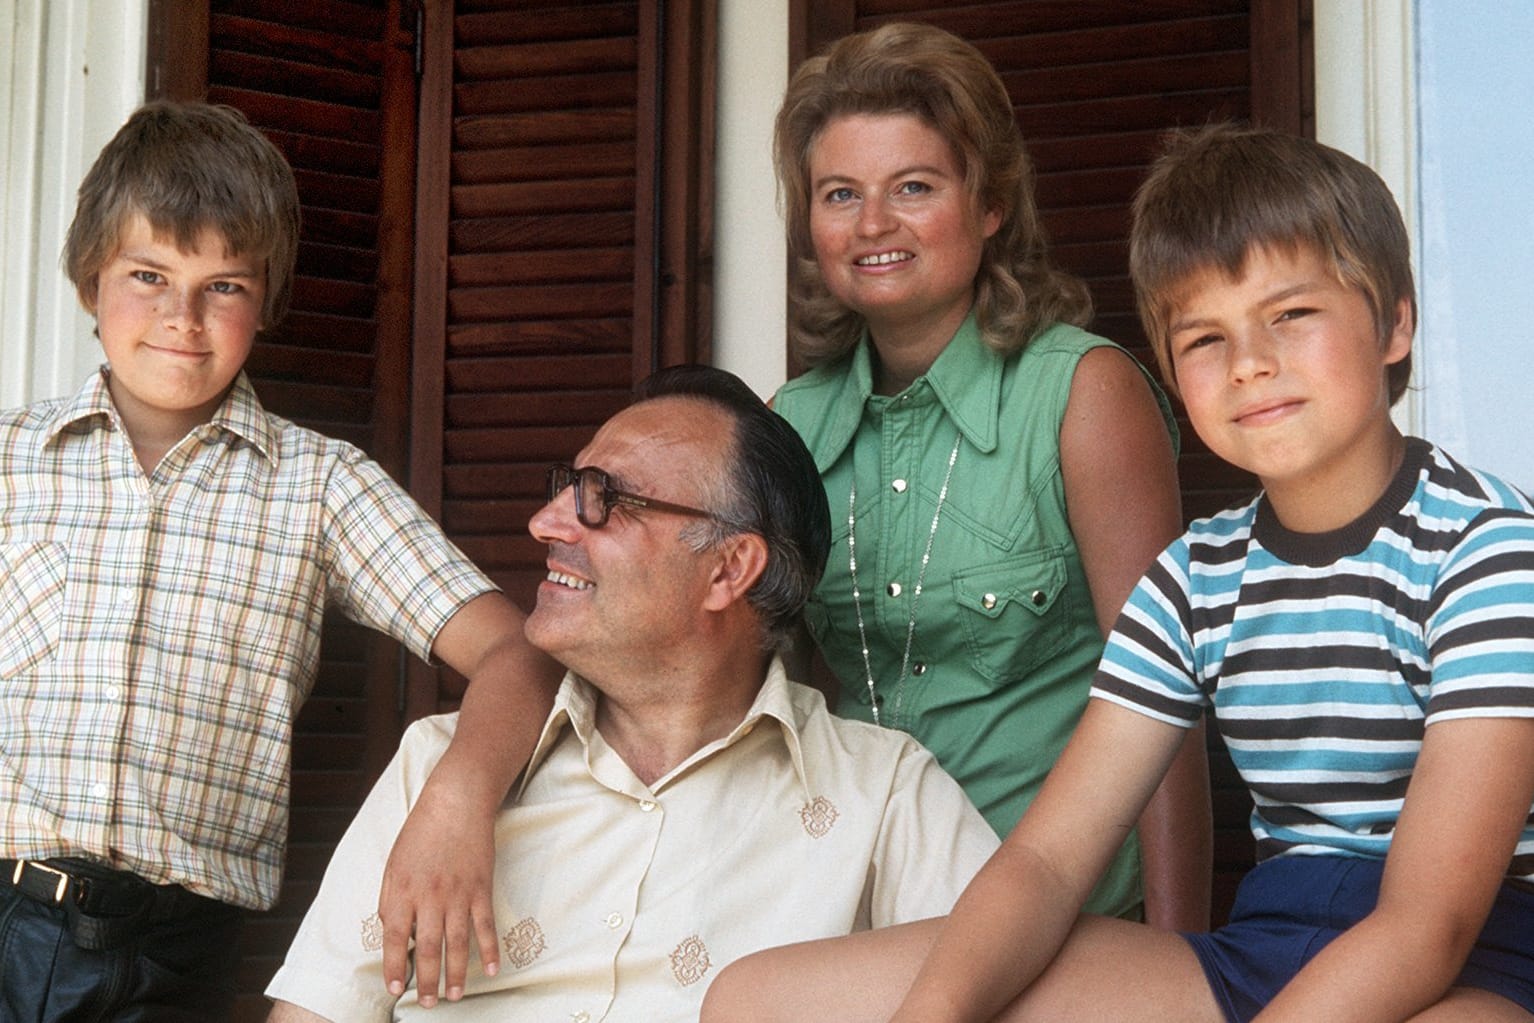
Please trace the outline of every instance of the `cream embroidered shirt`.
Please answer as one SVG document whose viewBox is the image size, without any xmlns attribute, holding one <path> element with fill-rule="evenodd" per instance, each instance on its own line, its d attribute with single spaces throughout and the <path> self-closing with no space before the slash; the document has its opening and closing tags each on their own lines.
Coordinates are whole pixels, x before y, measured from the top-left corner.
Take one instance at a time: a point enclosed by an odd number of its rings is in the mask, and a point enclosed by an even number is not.
<svg viewBox="0 0 1534 1023">
<path fill-rule="evenodd" d="M 496 918 L 503 968 L 493 979 L 471 962 L 465 1000 L 422 1011 L 411 989 L 396 1006 L 382 985 L 381 928 L 374 913 L 382 868 L 398 829 L 454 730 L 453 714 L 413 724 L 396 755 L 338 847 L 314 904 L 266 994 L 338 1021 L 412 1020 L 695 1021 L 708 983 L 726 963 L 760 948 L 944 914 L 997 844 L 994 834 L 928 752 L 905 734 L 831 716 L 818 692 L 788 681 L 776 660 L 752 708 L 732 734 L 701 749 L 651 787 L 640 782 L 594 727 L 596 691 L 568 675 L 533 756 L 530 776 L 497 820 Z"/>
</svg>

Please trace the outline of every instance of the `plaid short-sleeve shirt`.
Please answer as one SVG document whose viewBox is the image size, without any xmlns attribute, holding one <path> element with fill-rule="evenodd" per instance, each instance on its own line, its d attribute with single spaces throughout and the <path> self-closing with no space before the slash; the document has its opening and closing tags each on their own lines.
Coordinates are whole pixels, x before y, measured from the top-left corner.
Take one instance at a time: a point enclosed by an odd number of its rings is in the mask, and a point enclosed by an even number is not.
<svg viewBox="0 0 1534 1023">
<path fill-rule="evenodd" d="M 212 421 L 188 434 L 147 477 L 137 463 L 109 397 L 104 370 L 75 395 L 0 414 L 0 857 L 85 856 L 243 906 L 267 907 L 277 899 L 287 830 L 292 719 L 316 679 L 322 616 L 327 605 L 427 656 L 438 631 L 465 602 L 494 587 L 386 473 L 357 449 L 265 413 L 243 373 Z"/>
</svg>

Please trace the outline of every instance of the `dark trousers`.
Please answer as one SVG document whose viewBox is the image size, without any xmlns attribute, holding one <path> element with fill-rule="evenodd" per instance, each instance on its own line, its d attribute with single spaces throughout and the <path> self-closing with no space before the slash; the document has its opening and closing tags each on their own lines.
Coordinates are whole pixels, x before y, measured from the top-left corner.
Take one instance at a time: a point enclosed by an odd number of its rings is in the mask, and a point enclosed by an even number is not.
<svg viewBox="0 0 1534 1023">
<path fill-rule="evenodd" d="M 99 950 L 81 948 L 75 941 L 70 915 L 63 906 L 43 904 L 7 884 L 0 884 L 0 1023 L 185 1023 L 228 1020 L 232 1009 L 239 958 L 238 939 L 244 913 L 238 908 L 209 901 L 174 919 L 143 923 L 123 945 Z"/>
</svg>

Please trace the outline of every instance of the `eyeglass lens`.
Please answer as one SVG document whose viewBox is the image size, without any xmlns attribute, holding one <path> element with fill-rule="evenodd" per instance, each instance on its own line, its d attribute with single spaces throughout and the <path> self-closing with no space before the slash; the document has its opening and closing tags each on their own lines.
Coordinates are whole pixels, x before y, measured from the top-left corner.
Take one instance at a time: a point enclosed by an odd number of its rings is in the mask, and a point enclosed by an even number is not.
<svg viewBox="0 0 1534 1023">
<path fill-rule="evenodd" d="M 589 528 L 599 528 L 606 523 L 608 515 L 607 488 L 605 475 L 601 470 L 591 467 L 576 469 L 561 465 L 551 466 L 548 472 L 548 499 L 552 503 L 565 488 L 574 484 L 575 506 L 578 520 Z"/>
</svg>

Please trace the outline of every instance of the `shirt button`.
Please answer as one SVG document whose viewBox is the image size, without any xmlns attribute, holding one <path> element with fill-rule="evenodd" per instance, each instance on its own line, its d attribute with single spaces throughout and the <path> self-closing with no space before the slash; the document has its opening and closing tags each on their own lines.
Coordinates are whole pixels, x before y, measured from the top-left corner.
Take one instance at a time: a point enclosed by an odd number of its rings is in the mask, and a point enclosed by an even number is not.
<svg viewBox="0 0 1534 1023">
<path fill-rule="evenodd" d="M 913 676 L 921 676 L 925 674 L 927 667 L 924 662 L 917 661 L 911 668 Z"/>
<path fill-rule="evenodd" d="M 91 787 L 91 795 L 98 799 L 105 799 L 108 794 L 108 789 L 106 784 L 102 783 L 98 783 Z"/>
<path fill-rule="evenodd" d="M 904 493 L 907 488 L 907 481 L 904 479 L 896 479 L 891 483 L 892 489 L 895 493 Z"/>
<path fill-rule="evenodd" d="M 590 1023 L 590 1014 L 584 1011 L 579 1011 L 570 1015 L 571 1023 Z"/>
<path fill-rule="evenodd" d="M 118 603 L 126 604 L 130 602 L 134 599 L 135 593 L 134 589 L 130 587 L 124 587 L 119 589 L 117 596 Z"/>
<path fill-rule="evenodd" d="M 887 590 L 889 596 L 893 598 L 900 596 L 902 589 L 901 583 L 893 582 L 888 585 Z"/>
<path fill-rule="evenodd" d="M 993 609 L 997 602 L 997 596 L 993 593 L 985 593 L 982 599 L 982 604 L 985 609 Z"/>
<path fill-rule="evenodd" d="M 616 929 L 622 926 L 624 919 L 620 913 L 614 912 L 608 915 L 605 920 L 606 925 L 611 929 Z"/>
<path fill-rule="evenodd" d="M 651 813 L 656 807 L 656 802 L 649 800 L 641 800 L 638 805 L 640 810 L 645 813 Z"/>
<path fill-rule="evenodd" d="M 121 695 L 121 690 L 119 686 L 113 684 L 105 687 L 104 693 L 107 699 L 113 701 L 117 701 Z"/>
</svg>

